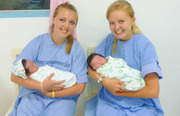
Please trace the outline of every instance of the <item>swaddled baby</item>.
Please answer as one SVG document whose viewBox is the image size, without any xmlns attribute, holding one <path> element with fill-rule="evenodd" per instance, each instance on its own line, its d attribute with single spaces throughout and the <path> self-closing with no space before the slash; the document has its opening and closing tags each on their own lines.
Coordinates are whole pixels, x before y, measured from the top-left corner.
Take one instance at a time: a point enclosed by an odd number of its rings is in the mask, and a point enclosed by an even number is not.
<svg viewBox="0 0 180 116">
<path fill-rule="evenodd" d="M 124 82 L 126 84 L 122 86 L 127 90 L 132 91 L 136 91 L 141 89 L 145 86 L 145 82 L 142 75 L 140 71 L 132 68 L 128 66 L 126 62 L 123 59 L 119 58 L 113 58 L 110 56 L 109 56 L 105 59 L 102 55 L 94 53 L 89 56 L 87 60 L 88 66 L 93 70 L 95 70 L 102 75 L 108 78 L 113 78 L 118 79 Z"/>
<path fill-rule="evenodd" d="M 52 73 L 54 72 L 55 73 L 53 77 L 52 76 L 51 80 L 61 81 L 64 80 L 65 82 L 61 84 L 63 84 L 66 86 L 63 88 L 67 88 L 73 86 L 76 82 L 76 78 L 75 74 L 71 73 L 72 72 L 63 71 L 47 65 L 40 67 L 39 67 L 33 62 L 29 60 L 23 59 L 19 59 L 21 60 L 18 60 L 12 68 L 12 72 L 16 75 L 21 77 L 25 79 L 27 79 L 29 77 L 40 82 L 44 82 L 42 81 Z"/>
</svg>

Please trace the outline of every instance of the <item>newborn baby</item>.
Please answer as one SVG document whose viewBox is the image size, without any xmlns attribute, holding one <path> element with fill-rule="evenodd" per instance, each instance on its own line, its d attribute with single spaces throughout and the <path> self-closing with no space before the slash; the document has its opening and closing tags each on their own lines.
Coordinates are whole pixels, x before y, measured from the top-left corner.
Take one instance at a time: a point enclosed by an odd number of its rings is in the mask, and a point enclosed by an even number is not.
<svg viewBox="0 0 180 116">
<path fill-rule="evenodd" d="M 142 75 L 140 71 L 132 68 L 128 66 L 126 62 L 123 59 L 119 58 L 113 58 L 110 56 L 109 56 L 105 59 L 102 55 L 94 53 L 89 56 L 87 60 L 88 65 L 91 69 L 96 71 L 102 75 L 108 78 L 115 78 L 120 80 L 124 82 L 126 84 L 122 86 L 127 90 L 132 91 L 136 91 L 141 89 L 145 86 L 145 82 Z"/>
<path fill-rule="evenodd" d="M 61 84 L 63 84 L 66 86 L 63 88 L 67 88 L 73 86 L 76 82 L 76 78 L 75 74 L 71 73 L 72 72 L 63 71 L 47 65 L 40 67 L 39 67 L 33 62 L 29 60 L 23 59 L 19 59 L 21 60 L 18 60 L 12 68 L 12 72 L 17 76 L 19 76 L 25 79 L 27 79 L 29 77 L 40 82 L 44 82 L 42 81 L 52 73 L 54 72 L 55 73 L 53 77 L 50 79 L 53 80 L 60 81 L 65 80 L 65 82 Z"/>
</svg>

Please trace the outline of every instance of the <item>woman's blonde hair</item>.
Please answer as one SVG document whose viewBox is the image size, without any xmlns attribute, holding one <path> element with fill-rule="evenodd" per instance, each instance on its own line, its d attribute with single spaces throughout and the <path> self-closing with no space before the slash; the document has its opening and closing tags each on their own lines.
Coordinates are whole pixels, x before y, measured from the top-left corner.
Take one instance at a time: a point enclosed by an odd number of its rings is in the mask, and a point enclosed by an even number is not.
<svg viewBox="0 0 180 116">
<path fill-rule="evenodd" d="M 118 0 L 114 2 L 109 6 L 109 8 L 107 10 L 106 14 L 106 18 L 109 19 L 109 16 L 111 12 L 118 9 L 118 10 L 122 10 L 128 13 L 131 18 L 134 18 L 134 11 L 130 3 L 125 0 Z M 143 33 L 141 31 L 135 23 L 131 28 L 132 32 L 135 33 Z M 113 45 L 113 49 L 112 49 L 114 54 L 116 54 L 116 48 L 117 40 L 118 40 L 115 36 L 114 44 Z"/>
<path fill-rule="evenodd" d="M 57 7 L 54 12 L 53 17 L 56 17 L 59 12 L 61 8 L 65 8 L 70 10 L 76 13 L 76 24 L 77 26 L 78 18 L 78 13 L 75 7 L 71 4 L 67 2 L 62 4 L 61 4 L 58 6 Z M 71 35 L 73 34 L 70 35 L 67 37 L 68 41 L 66 47 L 66 53 L 70 53 L 71 51 L 71 50 L 73 43 L 74 37 Z M 52 23 L 50 27 L 50 32 L 52 33 L 54 28 L 54 24 Z"/>
</svg>

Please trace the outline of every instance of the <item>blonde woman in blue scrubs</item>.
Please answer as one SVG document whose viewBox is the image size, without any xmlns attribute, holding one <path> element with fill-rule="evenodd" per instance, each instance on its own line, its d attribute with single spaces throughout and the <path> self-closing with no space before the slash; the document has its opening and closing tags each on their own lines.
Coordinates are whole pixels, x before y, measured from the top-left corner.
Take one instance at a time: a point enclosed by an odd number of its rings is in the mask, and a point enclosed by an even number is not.
<svg viewBox="0 0 180 116">
<path fill-rule="evenodd" d="M 95 52 L 105 57 L 110 56 L 117 58 L 121 58 L 125 60 L 129 66 L 141 71 L 144 79 L 145 79 L 146 85 L 143 89 L 134 92 L 125 90 L 122 86 L 124 84 L 122 81 L 115 79 L 111 79 L 104 77 L 100 78 L 102 76 L 88 67 L 88 72 L 91 77 L 102 84 L 102 87 L 97 97 L 97 101 L 96 105 L 95 110 L 91 115 L 96 116 L 165 116 L 161 106 L 159 98 L 158 99 L 159 93 L 159 79 L 162 79 L 161 69 L 160 68 L 158 59 L 155 48 L 149 39 L 143 35 L 137 26 L 136 27 L 134 13 L 132 6 L 127 1 L 123 0 L 117 0 L 109 6 L 108 10 L 106 15 L 109 22 L 109 26 L 112 33 L 111 33 L 95 48 Z M 96 75 L 100 76 L 99 80 Z M 84 113 L 89 115 L 90 113 Z M 92 101 L 88 101 L 89 103 Z"/>
<path fill-rule="evenodd" d="M 77 100 L 80 94 L 83 93 L 85 86 L 88 81 L 87 72 L 87 66 L 85 57 L 84 52 L 82 48 L 77 41 L 73 39 L 72 34 L 77 24 L 78 19 L 78 15 L 76 10 L 74 6 L 68 3 L 63 3 L 57 7 L 54 13 L 51 28 L 51 33 L 42 34 L 31 41 L 23 50 L 14 63 L 20 59 L 23 58 L 30 60 L 37 64 L 39 66 L 49 65 L 58 69 L 71 72 L 75 74 L 77 78 L 76 84 L 68 88 L 64 88 L 65 85 L 58 85 L 65 81 L 54 81 L 50 80 L 53 75 L 53 73 L 49 76 L 41 83 L 36 81 L 29 78 L 27 79 L 23 79 L 11 73 L 11 80 L 16 83 L 22 86 L 19 93 L 18 98 L 15 105 L 13 110 L 10 114 L 10 116 L 60 116 L 58 115 L 65 116 L 74 116 Z"/>
</svg>

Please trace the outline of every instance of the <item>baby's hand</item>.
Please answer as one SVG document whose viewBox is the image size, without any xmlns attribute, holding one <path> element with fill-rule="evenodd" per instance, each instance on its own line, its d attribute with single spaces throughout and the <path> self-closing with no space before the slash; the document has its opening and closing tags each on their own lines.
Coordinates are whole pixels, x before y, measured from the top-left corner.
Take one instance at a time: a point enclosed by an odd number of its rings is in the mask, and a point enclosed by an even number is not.
<svg viewBox="0 0 180 116">
<path fill-rule="evenodd" d="M 63 81 L 54 81 L 54 80 L 51 80 L 52 77 L 54 76 L 54 73 L 52 73 L 42 82 L 42 87 L 44 90 L 60 90 L 63 89 L 65 87 L 65 85 L 62 85 L 61 83 L 64 83 L 65 81 L 63 80 Z M 60 84 L 61 84 L 61 85 Z"/>
</svg>

